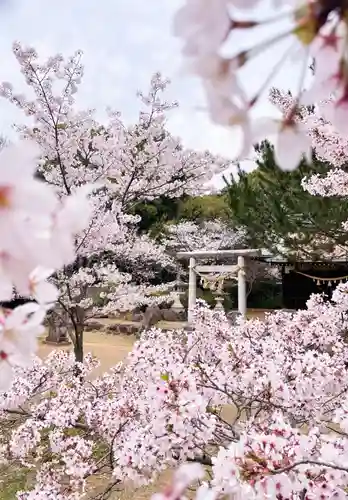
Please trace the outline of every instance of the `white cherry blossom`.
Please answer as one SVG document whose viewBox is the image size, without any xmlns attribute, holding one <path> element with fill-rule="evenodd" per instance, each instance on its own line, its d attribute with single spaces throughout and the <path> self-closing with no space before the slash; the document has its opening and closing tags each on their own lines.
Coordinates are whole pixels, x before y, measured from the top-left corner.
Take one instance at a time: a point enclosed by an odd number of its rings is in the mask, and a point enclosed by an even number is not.
<svg viewBox="0 0 348 500">
<path fill-rule="evenodd" d="M 266 136 L 272 135 L 276 135 L 275 142 L 275 157 L 278 164 L 284 170 L 290 171 L 296 169 L 301 161 L 302 157 L 311 158 L 311 141 L 307 134 L 307 130 L 305 126 L 291 118 L 286 117 L 282 120 L 272 119 L 259 119 L 254 122 L 254 130 L 252 136 L 256 139 Z"/>
<path fill-rule="evenodd" d="M 347 49 L 347 24 L 348 6 L 343 0 L 332 1 L 328 0 L 282 0 L 273 2 L 280 15 L 262 17 L 262 7 L 269 9 L 267 0 L 236 0 L 213 2 L 203 0 L 187 1 L 174 18 L 174 34 L 183 40 L 183 54 L 191 71 L 202 79 L 206 94 L 209 114 L 213 121 L 228 128 L 239 127 L 255 119 L 251 109 L 258 107 L 267 95 L 267 90 L 288 59 L 296 67 L 297 81 L 296 108 L 302 103 L 314 105 L 318 99 L 332 99 L 334 112 L 332 121 L 342 134 L 347 133 L 347 88 L 348 84 L 346 55 Z M 257 64 L 262 64 L 262 57 L 266 58 L 272 47 L 285 40 L 289 40 L 288 48 L 281 59 L 275 62 L 266 80 L 261 81 L 257 90 L 249 90 L 250 86 L 242 72 L 246 66 L 257 75 Z M 222 95 L 219 86 L 222 77 L 226 75 L 229 62 L 233 62 L 234 80 L 239 81 L 238 88 L 244 91 L 246 104 L 239 105 L 240 92 L 233 83 Z M 245 136 L 241 155 L 247 157 L 255 138 L 250 135 L 250 126 L 242 126 L 242 132 Z M 288 154 L 278 157 L 284 164 L 284 170 L 293 167 L 286 163 Z M 298 146 L 307 155 L 306 142 L 302 141 Z M 266 28 L 261 36 L 258 28 L 269 27 L 269 35 Z M 306 88 L 311 73 L 311 89 Z M 287 138 L 292 144 L 290 132 Z M 243 48 L 236 52 L 236 46 Z M 244 9 L 248 14 L 247 19 L 244 14 Z M 248 37 L 254 41 L 249 43 Z M 286 28 L 283 22 L 286 18 Z"/>
<path fill-rule="evenodd" d="M 19 306 L 12 311 L 6 313 L 2 312 L 0 318 L 0 388 L 3 390 L 8 388 L 13 377 L 13 368 L 16 366 L 29 366 L 32 362 L 32 358 L 35 354 L 37 346 L 37 338 L 45 331 L 42 322 L 45 316 L 46 310 L 35 303 L 29 303 L 24 305 Z"/>
<path fill-rule="evenodd" d="M 186 0 L 185 4 L 177 13 L 174 19 L 174 33 L 176 36 L 183 37 L 185 41 L 183 51 L 187 56 L 192 57 L 199 55 L 208 55 L 212 54 L 217 50 L 228 34 L 230 25 L 230 20 L 228 10 L 228 0 L 204 0 L 202 5 L 202 0 Z"/>
</svg>

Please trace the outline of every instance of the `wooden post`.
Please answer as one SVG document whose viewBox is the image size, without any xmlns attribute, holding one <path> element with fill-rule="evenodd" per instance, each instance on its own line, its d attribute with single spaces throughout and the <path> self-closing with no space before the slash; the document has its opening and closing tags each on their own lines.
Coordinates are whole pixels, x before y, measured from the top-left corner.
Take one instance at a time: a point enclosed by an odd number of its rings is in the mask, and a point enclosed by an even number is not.
<svg viewBox="0 0 348 500">
<path fill-rule="evenodd" d="M 238 256 L 238 310 L 241 315 L 246 316 L 247 308 L 246 291 L 246 287 L 245 264 L 245 260 L 243 256 Z"/>
<path fill-rule="evenodd" d="M 191 257 L 190 256 L 189 263 L 189 275 L 188 298 L 188 325 L 191 325 L 193 320 L 193 312 L 195 307 L 196 301 L 196 277 L 195 266 L 196 262 L 195 258 Z"/>
</svg>

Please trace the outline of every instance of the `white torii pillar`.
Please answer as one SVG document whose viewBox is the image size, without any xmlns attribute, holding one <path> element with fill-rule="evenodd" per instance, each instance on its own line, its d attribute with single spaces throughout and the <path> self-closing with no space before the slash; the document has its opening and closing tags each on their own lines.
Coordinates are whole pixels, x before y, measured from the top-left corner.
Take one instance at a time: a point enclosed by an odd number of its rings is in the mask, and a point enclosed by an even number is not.
<svg viewBox="0 0 348 500">
<path fill-rule="evenodd" d="M 245 317 L 247 310 L 246 284 L 245 257 L 253 257 L 261 255 L 261 251 L 257 249 L 244 249 L 240 250 L 233 250 L 203 251 L 181 252 L 177 254 L 178 259 L 189 258 L 189 276 L 188 299 L 188 325 L 192 324 L 194 310 L 196 302 L 196 286 L 197 275 L 195 271 L 196 263 L 197 259 L 214 258 L 220 258 L 237 257 L 238 265 L 238 312 Z M 221 271 L 223 271 L 232 266 L 221 265 Z M 219 268 L 220 266 L 213 266 Z M 201 268 L 205 266 L 200 266 Z"/>
<path fill-rule="evenodd" d="M 195 270 L 196 260 L 194 257 L 190 257 L 189 262 L 189 275 L 188 298 L 188 325 L 192 324 L 193 318 L 193 314 L 196 302 L 196 298 L 197 292 L 196 290 L 197 286 L 197 276 Z"/>
<path fill-rule="evenodd" d="M 245 256 L 239 255 L 237 260 L 238 264 L 238 311 L 241 315 L 246 316 L 247 308 L 246 282 L 245 261 Z"/>
</svg>

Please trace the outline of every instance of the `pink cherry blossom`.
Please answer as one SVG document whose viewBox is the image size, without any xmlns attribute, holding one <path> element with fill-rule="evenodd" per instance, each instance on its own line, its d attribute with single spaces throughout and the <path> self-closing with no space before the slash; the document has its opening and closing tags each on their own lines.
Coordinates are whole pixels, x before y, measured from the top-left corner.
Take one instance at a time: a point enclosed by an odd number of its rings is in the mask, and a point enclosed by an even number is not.
<svg viewBox="0 0 348 500">
<path fill-rule="evenodd" d="M 332 166 L 328 171 L 326 175 L 313 174 L 310 178 L 303 179 L 302 183 L 305 189 L 314 195 L 325 196 L 347 196 L 348 177 L 344 168 L 348 151 L 348 142 L 337 127 L 328 118 L 334 119 L 335 108 L 335 104 L 330 101 L 319 102 L 313 114 L 304 107 L 301 108 L 299 113 L 295 116 L 296 124 L 306 135 L 309 141 L 311 146 L 319 159 L 329 162 Z M 289 95 L 273 88 L 271 95 L 271 101 L 286 115 L 293 106 L 294 99 Z"/>
<path fill-rule="evenodd" d="M 41 307 L 33 303 L 29 303 L 18 307 L 6 315 L 3 312 L 0 318 L 0 384 L 1 390 L 7 389 L 13 377 L 13 370 L 14 366 L 21 366 L 30 365 L 32 361 L 32 356 L 35 354 L 37 345 L 37 337 L 41 335 L 44 331 L 42 324 L 46 311 Z"/>
<path fill-rule="evenodd" d="M 33 118 L 33 126 L 17 126 L 18 134 L 37 143 L 41 160 L 39 171 L 46 183 L 39 183 L 51 193 L 51 186 L 56 190 L 59 200 L 48 224 L 39 224 L 39 217 L 36 221 L 41 238 L 47 242 L 38 261 L 29 270 L 28 275 L 37 265 L 58 270 L 48 279 L 59 291 L 59 302 L 75 326 L 71 331 L 73 343 L 83 336 L 85 320 L 97 312 L 89 292 L 90 287 L 99 288 L 104 297 L 98 313 L 116 315 L 140 305 L 171 301 L 173 284 L 153 286 L 148 282 L 154 279 L 154 269 L 162 268 L 175 273 L 176 263 L 163 246 L 158 244 L 146 235 L 139 235 L 137 224 L 141 218 L 130 214 L 139 202 L 152 200 L 159 196 L 178 197 L 184 194 L 199 194 L 207 190 L 211 179 L 230 165 L 230 161 L 205 152 L 201 153 L 184 148 L 179 139 L 172 136 L 165 127 L 167 113 L 178 105 L 167 101 L 162 96 L 169 82 L 157 74 L 152 77 L 148 93 L 139 93 L 142 108 L 135 123 L 127 126 L 116 111 L 108 110 L 108 121 L 104 124 L 98 123 L 92 110 L 81 111 L 76 108 L 74 96 L 82 80 L 83 72 L 80 51 L 66 61 L 60 54 L 41 63 L 35 50 L 16 43 L 12 49 L 35 99 L 17 95 L 11 84 L 3 83 L 0 94 Z M 48 283 L 35 284 L 37 298 L 49 293 L 45 300 L 53 299 L 54 289 Z M 28 280 L 14 283 L 20 294 L 28 293 Z M 3 283 L 4 293 L 10 294 L 11 284 Z M 15 269 L 18 261 L 9 260 L 9 264 Z M 113 265 L 116 261 L 122 267 L 122 271 Z"/>
<path fill-rule="evenodd" d="M 267 0 L 223 0 L 216 2 L 201 0 L 187 1 L 174 17 L 173 28 L 174 34 L 183 41 L 183 57 L 187 59 L 190 70 L 202 79 L 206 93 L 209 114 L 215 122 L 227 127 L 239 126 L 253 120 L 252 108 L 256 107 L 262 102 L 275 76 L 283 70 L 283 66 L 289 59 L 297 68 L 297 91 L 294 104 L 296 109 L 299 102 L 313 105 L 319 99 L 332 99 L 334 112 L 332 121 L 342 134 L 346 133 L 347 113 L 346 99 L 348 86 L 345 53 L 347 49 L 347 6 L 344 1 L 314 0 L 310 1 L 282 0 L 273 2 L 280 15 L 266 16 L 262 15 L 269 8 Z M 262 64 L 260 57 L 268 57 L 269 49 L 288 39 L 288 47 L 280 59 L 274 65 L 265 81 L 260 82 L 259 88 L 251 93 L 247 80 L 242 71 L 247 65 L 257 76 L 258 64 Z M 243 156 L 247 156 L 255 139 L 250 132 L 250 127 L 243 126 L 244 144 L 242 150 Z M 230 86 L 222 95 L 219 86 L 228 73 Z M 295 168 L 285 162 L 291 154 L 286 153 L 280 157 L 285 169 Z M 302 149 L 303 155 L 308 153 L 306 141 L 298 141 L 298 149 Z M 309 71 L 313 72 L 312 84 L 310 90 L 305 88 Z M 242 88 L 246 105 L 240 106 L 236 101 L 241 95 Z M 290 140 L 289 148 L 294 139 L 293 128 L 284 137 Z M 269 35 L 264 28 L 262 36 L 259 27 L 269 28 Z M 236 47 L 244 47 L 237 53 Z M 284 28 L 283 19 L 288 20 Z M 246 19 L 243 10 L 248 12 Z M 309 67 L 314 59 L 315 65 Z M 233 79 L 231 73 L 231 65 L 233 69 Z"/>
<path fill-rule="evenodd" d="M 336 289 L 331 303 L 313 295 L 306 310 L 289 313 L 280 311 L 266 316 L 265 320 L 240 320 L 232 327 L 223 314 L 210 310 L 202 303 L 198 303 L 193 331 L 174 331 L 148 330 L 134 347 L 125 361 L 96 379 L 92 373 L 98 362 L 87 355 L 76 374 L 74 355 L 62 352 L 53 353 L 45 360 L 36 360 L 31 367 L 16 368 L 17 377 L 0 400 L 0 417 L 5 424 L 8 415 L 18 415 L 18 421 L 3 442 L 8 444 L 5 453 L 7 461 L 36 466 L 36 481 L 20 498 L 31 498 L 41 489 L 47 495 L 58 491 L 61 484 L 70 485 L 64 500 L 86 491 L 93 496 L 87 478 L 102 475 L 106 488 L 116 488 L 130 481 L 139 486 L 147 483 L 165 468 L 193 461 L 193 467 L 185 466 L 173 475 L 172 484 L 155 498 L 185 498 L 185 489 L 198 480 L 197 500 L 215 500 L 226 494 L 241 498 L 274 498 L 298 495 L 305 487 L 313 499 L 327 488 L 327 495 L 342 496 L 348 482 L 347 454 L 348 444 L 346 436 L 335 431 L 332 422 L 344 429 L 347 424 L 347 347 L 342 335 L 348 326 L 346 284 Z M 236 410 L 227 421 L 222 408 L 232 404 Z M 211 477 L 204 476 L 199 463 L 212 465 Z M 59 462 L 44 460 L 48 453 L 58 454 Z M 95 455 L 101 445 L 106 454 Z M 301 427 L 305 422 L 307 431 L 302 433 Z M 328 434 L 325 425 L 333 429 Z"/>
<path fill-rule="evenodd" d="M 208 221 L 200 223 L 187 221 L 169 225 L 167 227 L 168 236 L 163 240 L 163 244 L 168 248 L 178 251 L 209 250 L 218 250 L 232 248 L 236 248 L 239 246 L 243 246 L 246 232 L 242 229 L 235 230 L 231 228 L 224 222 L 220 220 Z"/>
<path fill-rule="evenodd" d="M 186 42 L 183 50 L 186 55 L 191 56 L 195 56 L 200 54 L 207 55 L 214 53 L 227 36 L 230 28 L 230 19 L 228 13 L 228 0 L 205 0 L 203 10 L 201 0 L 186 0 L 186 3 L 177 13 L 174 20 L 174 35 L 184 37 Z"/>
<path fill-rule="evenodd" d="M 255 128 L 253 137 L 258 138 L 270 134 L 276 134 L 275 143 L 275 157 L 278 164 L 285 170 L 293 170 L 297 168 L 303 156 L 310 160 L 311 152 L 311 142 L 306 132 L 306 127 L 291 118 L 285 116 L 283 120 L 267 119 L 269 120 L 261 119 L 253 124 Z"/>
<path fill-rule="evenodd" d="M 39 304 L 51 304 L 56 302 L 59 295 L 58 290 L 53 284 L 48 282 L 47 279 L 52 275 L 54 270 L 48 270 L 43 268 L 37 267 L 32 272 L 29 276 L 29 283 L 28 290 L 26 295 L 32 296 Z"/>
<path fill-rule="evenodd" d="M 153 495 L 151 500 L 177 500 L 178 498 L 182 498 L 182 494 L 186 489 L 194 480 L 198 479 L 202 479 L 204 476 L 204 471 L 203 467 L 199 464 L 184 464 L 174 473 L 172 486 L 168 487 L 168 490 L 162 494 L 157 494 Z"/>
</svg>

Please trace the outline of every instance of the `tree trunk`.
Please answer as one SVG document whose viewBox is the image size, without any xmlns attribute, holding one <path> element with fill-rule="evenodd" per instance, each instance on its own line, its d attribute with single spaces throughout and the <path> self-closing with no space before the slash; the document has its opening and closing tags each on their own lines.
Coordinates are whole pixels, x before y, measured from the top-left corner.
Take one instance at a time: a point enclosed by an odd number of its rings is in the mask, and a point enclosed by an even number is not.
<svg viewBox="0 0 348 500">
<path fill-rule="evenodd" d="M 84 329 L 83 325 L 77 325 L 75 332 L 74 352 L 76 361 L 82 363 L 83 361 L 84 354 L 83 349 L 83 337 Z"/>
<path fill-rule="evenodd" d="M 74 350 L 75 358 L 77 362 L 83 362 L 84 353 L 83 348 L 84 327 L 85 315 L 85 310 L 77 306 L 74 312 L 75 320 L 74 328 L 75 330 L 75 335 Z"/>
</svg>

